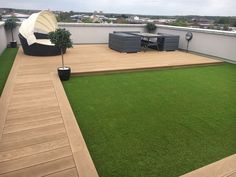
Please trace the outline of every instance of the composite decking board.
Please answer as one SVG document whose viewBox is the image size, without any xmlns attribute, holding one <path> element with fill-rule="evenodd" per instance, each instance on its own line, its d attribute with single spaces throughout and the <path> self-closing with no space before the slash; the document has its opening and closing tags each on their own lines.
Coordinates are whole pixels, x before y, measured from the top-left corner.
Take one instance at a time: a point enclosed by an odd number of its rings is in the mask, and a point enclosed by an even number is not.
<svg viewBox="0 0 236 177">
<path fill-rule="evenodd" d="M 61 119 L 61 115 L 55 114 L 56 113 L 52 114 L 46 113 L 48 114 L 44 114 L 43 113 L 44 117 L 40 117 L 38 114 L 38 116 L 24 117 L 19 118 L 15 119 L 8 119 L 5 124 L 5 129 L 10 126 L 14 126 L 19 125 L 21 126 L 23 124 L 28 124 L 26 123 L 32 124 L 32 123 L 45 120 L 45 121 L 49 120 L 47 121 L 52 121 L 52 119 L 56 121 L 59 121 L 56 119 Z"/>
<path fill-rule="evenodd" d="M 12 95 L 12 100 L 13 102 L 16 101 L 24 99 L 36 99 L 34 100 L 40 99 L 46 97 L 48 96 L 46 95 L 53 94 L 53 90 L 50 91 L 44 91 L 36 92 L 28 93 L 27 95 L 23 94 L 16 94 Z"/>
<path fill-rule="evenodd" d="M 52 97 L 54 98 L 49 98 L 41 100 L 33 101 L 35 100 L 24 100 L 12 103 L 10 103 L 10 109 L 15 109 L 19 108 L 20 109 L 25 107 L 26 108 L 35 106 L 36 107 L 42 106 L 45 105 L 57 105 L 56 102 L 56 98 Z"/>
<path fill-rule="evenodd" d="M 35 128 L 27 130 L 25 130 L 18 132 L 3 134 L 2 142 L 12 142 L 22 140 L 27 140 L 39 137 L 51 135 L 63 132 L 65 132 L 65 128 L 63 124 L 64 123 L 60 123 L 60 124 L 51 125 L 43 127 Z"/>
<path fill-rule="evenodd" d="M 51 125 L 59 124 L 63 123 L 63 120 L 60 118 L 56 119 L 52 119 L 40 120 L 33 122 L 28 122 L 24 124 L 20 124 L 8 126 L 5 126 L 3 133 L 4 134 L 12 133 L 17 132 L 23 131 L 24 130 L 28 130 L 36 128 L 43 127 Z"/>
<path fill-rule="evenodd" d="M 22 140 L 10 142 L 1 142 L 0 145 L 0 152 L 5 151 L 15 150 L 30 146 L 31 146 L 44 143 L 51 142 L 56 140 L 60 140 L 66 138 L 67 138 L 67 136 L 66 132 L 62 132 L 60 133 L 59 133 L 51 135 L 46 135 L 41 137 L 33 138 L 32 138 L 28 140 Z"/>
<path fill-rule="evenodd" d="M 31 99 L 29 98 L 37 100 L 47 96 L 53 93 L 53 90 L 51 89 L 46 91 L 44 90 L 38 91 L 36 90 L 32 91 L 28 91 L 27 95 L 25 92 L 27 91 L 22 92 L 18 92 L 17 94 L 17 90 L 13 95 L 12 93 L 12 98 L 15 99 Z M 39 95 L 35 94 L 38 93 L 39 93 Z M 53 95 L 49 96 L 51 97 Z M 40 98 L 37 98 L 38 97 Z"/>
<path fill-rule="evenodd" d="M 235 154 L 231 156 L 230 156 L 218 161 L 203 167 L 188 173 L 181 176 L 182 177 L 236 177 L 236 154 Z"/>
<path fill-rule="evenodd" d="M 24 113 L 25 116 L 17 114 L 11 115 L 11 118 L 8 119 L 5 124 L 5 127 L 13 125 L 17 125 L 18 123 L 18 125 L 22 124 L 35 122 L 38 121 L 53 119 L 60 119 L 61 117 L 61 115 L 57 112 L 45 112 L 47 113 L 43 113 L 41 117 L 40 114 L 26 115 L 26 113 Z M 19 117 L 16 116 L 19 115 Z"/>
<path fill-rule="evenodd" d="M 21 83 L 26 83 L 40 81 L 38 82 L 45 81 L 49 81 L 49 78 L 46 76 L 49 74 L 44 74 L 40 75 L 37 75 L 37 77 L 33 76 L 34 75 L 29 75 L 18 77 L 15 82 L 16 84 Z"/>
<path fill-rule="evenodd" d="M 23 107 L 23 105 L 29 106 L 27 105 L 33 106 L 34 106 L 34 105 L 38 107 L 38 105 L 44 105 L 46 103 L 55 103 L 56 101 L 56 100 L 55 96 L 50 96 L 48 97 L 44 97 L 40 99 L 35 100 L 31 98 L 25 99 L 27 98 L 21 99 L 20 99 L 17 101 L 13 101 L 10 103 L 10 107 L 12 108 L 20 106 L 21 107 Z"/>
<path fill-rule="evenodd" d="M 60 114 L 60 110 L 58 106 L 59 105 L 49 105 L 51 106 L 43 107 L 33 107 L 25 109 L 14 109 L 8 110 L 8 119 L 12 119 L 25 118 L 30 118 L 34 116 L 36 116 L 34 117 L 40 116 L 41 113 L 43 117 L 45 113 L 46 114 L 48 114 L 48 116 L 56 114 L 57 115 L 62 115 Z"/>
<path fill-rule="evenodd" d="M 77 169 L 76 168 L 72 168 L 70 169 L 64 170 L 60 172 L 58 172 L 44 176 L 47 177 L 78 177 Z"/>
<path fill-rule="evenodd" d="M 66 171 L 69 169 L 74 169 L 75 166 L 74 161 L 72 156 L 67 156 L 69 157 L 66 157 L 55 160 L 37 165 L 17 170 L 0 175 L 0 177 L 39 177 L 55 174 L 58 172 Z M 69 176 L 63 176 L 66 177 L 71 177 Z"/>
<path fill-rule="evenodd" d="M 67 146 L 65 147 L 41 153 L 35 154 L 30 156 L 22 157 L 17 159 L 9 160 L 11 161 L 0 162 L 0 174 L 1 174 L 17 170 L 24 168 L 30 167 L 36 165 L 59 159 L 65 157 L 71 156 L 72 154 L 69 146 Z"/>
<path fill-rule="evenodd" d="M 31 155 L 40 153 L 45 152 L 56 149 L 64 147 L 69 145 L 68 138 L 64 138 L 62 139 L 56 140 L 33 145 L 20 148 L 17 149 L 4 151 L 0 152 L 0 162 L 8 161 L 11 160 Z"/>
<path fill-rule="evenodd" d="M 38 81 L 34 82 L 30 82 L 24 83 L 26 82 L 21 83 L 17 83 L 17 87 L 15 87 L 14 92 L 15 90 L 28 89 L 36 89 L 38 88 L 43 89 L 48 87 L 52 87 L 53 86 L 51 81 Z"/>
<path fill-rule="evenodd" d="M 9 117 L 6 122 L 5 124 L 5 128 L 7 126 L 20 124 L 29 123 L 37 121 L 52 119 L 59 119 L 61 118 L 61 114 L 60 113 L 55 111 L 56 112 L 46 112 L 42 113 L 42 117 L 41 115 L 36 113 L 31 115 L 27 115 L 27 113 L 21 114 L 22 115 L 16 114 L 12 114 L 11 116 L 7 116 Z"/>
<path fill-rule="evenodd" d="M 44 176 L 55 177 L 66 176 L 95 177 L 99 176 L 90 156 L 82 135 L 76 121 L 72 110 L 66 96 L 61 83 L 56 74 L 56 68 L 61 65 L 60 56 L 50 57 L 34 57 L 24 55 L 20 47 L 0 100 L 0 177 L 5 176 L 29 177 Z M 112 71 L 129 70 L 147 68 L 152 68 L 169 67 L 185 65 L 214 64 L 221 62 L 201 56 L 178 51 L 172 52 L 164 52 L 150 51 L 131 54 L 120 53 L 109 49 L 107 45 L 80 45 L 68 50 L 65 56 L 65 64 L 72 67 L 72 73 L 85 73 L 105 71 Z"/>
</svg>

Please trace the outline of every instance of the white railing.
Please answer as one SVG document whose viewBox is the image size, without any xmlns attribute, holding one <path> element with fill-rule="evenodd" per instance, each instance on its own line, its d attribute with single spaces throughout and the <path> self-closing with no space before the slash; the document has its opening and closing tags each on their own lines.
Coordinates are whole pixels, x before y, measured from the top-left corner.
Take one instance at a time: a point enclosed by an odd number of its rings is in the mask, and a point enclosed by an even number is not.
<svg viewBox="0 0 236 177">
<path fill-rule="evenodd" d="M 165 33 L 172 34 L 180 36 L 179 48 L 185 50 L 187 46 L 187 42 L 185 39 L 185 34 L 190 30 L 193 34 L 193 38 L 189 46 L 189 50 L 195 52 L 199 53 L 213 56 L 221 58 L 229 61 L 236 62 L 236 51 L 235 47 L 236 43 L 236 33 L 223 31 L 211 30 L 202 29 L 198 29 L 183 27 L 178 27 L 161 25 L 157 25 L 157 31 L 155 32 L 161 33 Z M 108 43 L 108 39 L 109 33 L 112 33 L 114 31 L 138 31 L 145 32 L 145 24 L 91 24 L 69 23 L 59 23 L 59 27 L 65 28 L 70 31 L 72 35 L 72 39 L 75 44 L 91 44 Z M 6 33 L 2 30 L 2 24 L 0 27 L 0 38 L 1 36 L 0 46 L 5 46 L 6 41 L 1 38 Z M 18 27 L 15 31 L 15 35 L 18 39 Z M 5 35 L 9 42 L 10 40 L 10 36 L 8 33 Z M 1 47 L 0 50 L 1 53 Z"/>
</svg>

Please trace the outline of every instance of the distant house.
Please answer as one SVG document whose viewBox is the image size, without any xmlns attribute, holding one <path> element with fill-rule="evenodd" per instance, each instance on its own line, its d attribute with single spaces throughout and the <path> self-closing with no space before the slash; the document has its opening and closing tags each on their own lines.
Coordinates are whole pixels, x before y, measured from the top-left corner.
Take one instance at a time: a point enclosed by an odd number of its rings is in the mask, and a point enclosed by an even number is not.
<svg viewBox="0 0 236 177">
<path fill-rule="evenodd" d="M 212 20 L 205 18 L 194 18 L 191 20 L 191 24 L 190 22 L 191 26 L 195 27 L 193 28 L 198 28 L 209 29 L 213 28 L 214 24 L 214 20 Z"/>
<path fill-rule="evenodd" d="M 0 8 L 0 14 L 5 14 L 6 12 L 6 10 Z"/>
<path fill-rule="evenodd" d="M 78 20 L 76 21 L 81 20 L 84 18 L 83 15 L 73 15 L 69 17 L 73 20 Z"/>
<path fill-rule="evenodd" d="M 2 15 L 2 20 L 4 21 L 12 17 L 16 17 L 19 21 L 22 21 L 28 18 L 30 15 L 27 14 L 13 13 L 11 14 Z"/>
<path fill-rule="evenodd" d="M 108 18 L 108 20 L 112 21 L 116 21 L 118 19 L 113 17 L 112 18 Z"/>
<path fill-rule="evenodd" d="M 141 19 L 137 16 L 131 16 L 130 19 L 132 21 L 139 21 Z"/>
<path fill-rule="evenodd" d="M 91 15 L 90 18 L 92 19 L 93 23 L 103 23 L 103 21 L 105 16 L 101 15 Z"/>
<path fill-rule="evenodd" d="M 154 22 L 158 24 L 168 24 L 176 21 L 176 19 L 155 19 Z"/>
</svg>

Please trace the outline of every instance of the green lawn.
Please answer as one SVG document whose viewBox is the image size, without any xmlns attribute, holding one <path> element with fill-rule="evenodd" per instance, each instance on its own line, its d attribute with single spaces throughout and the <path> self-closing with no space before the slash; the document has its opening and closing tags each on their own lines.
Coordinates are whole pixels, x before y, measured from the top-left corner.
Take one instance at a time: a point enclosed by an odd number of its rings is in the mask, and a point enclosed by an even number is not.
<svg viewBox="0 0 236 177">
<path fill-rule="evenodd" d="M 164 70 L 114 74 L 94 76 L 73 77 L 70 81 L 63 83 L 65 89 L 94 162 L 100 177 L 175 177 L 236 153 L 236 65 L 230 64 L 223 64 L 223 65 L 203 67 Z"/>
<path fill-rule="evenodd" d="M 7 79 L 9 74 L 14 61 L 16 55 L 18 50 L 18 48 L 7 48 L 2 54 L 1 56 L 0 54 L 0 96 L 2 92 Z"/>
</svg>

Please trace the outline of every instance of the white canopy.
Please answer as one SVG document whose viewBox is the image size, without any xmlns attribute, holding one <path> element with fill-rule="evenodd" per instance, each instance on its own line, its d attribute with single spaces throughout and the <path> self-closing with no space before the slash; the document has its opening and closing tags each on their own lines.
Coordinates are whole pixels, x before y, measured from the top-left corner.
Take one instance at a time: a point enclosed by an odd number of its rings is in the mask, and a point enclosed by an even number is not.
<svg viewBox="0 0 236 177">
<path fill-rule="evenodd" d="M 58 28 L 57 21 L 55 16 L 52 12 L 45 10 L 44 11 L 40 11 L 42 12 L 32 14 L 29 18 L 23 21 L 20 28 L 19 29 L 20 34 L 27 40 L 29 46 L 37 42 L 37 40 L 34 34 L 34 32 L 47 33 L 51 32 L 56 30 L 57 26 Z"/>
</svg>

